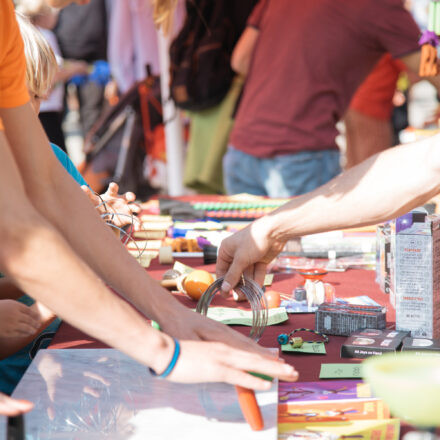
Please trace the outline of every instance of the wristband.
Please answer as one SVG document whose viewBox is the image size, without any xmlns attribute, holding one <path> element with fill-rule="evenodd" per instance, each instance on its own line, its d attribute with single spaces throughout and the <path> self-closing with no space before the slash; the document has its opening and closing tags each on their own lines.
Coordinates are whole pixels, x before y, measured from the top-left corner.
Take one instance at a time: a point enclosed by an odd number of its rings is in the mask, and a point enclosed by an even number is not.
<svg viewBox="0 0 440 440">
<path fill-rule="evenodd" d="M 180 344 L 178 340 L 174 338 L 173 339 L 175 344 L 174 351 L 173 355 L 168 365 L 164 371 L 160 374 L 157 374 L 153 369 L 149 367 L 149 370 L 152 375 L 157 377 L 160 378 L 165 378 L 171 373 L 175 366 L 178 360 L 180 353 Z"/>
</svg>

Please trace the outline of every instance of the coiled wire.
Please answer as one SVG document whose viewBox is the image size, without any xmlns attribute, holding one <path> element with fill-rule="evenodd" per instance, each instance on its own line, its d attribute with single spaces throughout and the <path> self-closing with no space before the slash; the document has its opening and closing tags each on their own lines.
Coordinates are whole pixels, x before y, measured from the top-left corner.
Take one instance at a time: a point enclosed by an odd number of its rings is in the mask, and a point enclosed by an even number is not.
<svg viewBox="0 0 440 440">
<path fill-rule="evenodd" d="M 246 277 L 242 276 L 242 278 L 234 289 L 240 291 L 245 295 L 251 306 L 252 314 L 252 327 L 249 337 L 257 342 L 261 337 L 267 324 L 268 318 L 268 307 L 266 298 L 262 289 L 256 282 Z M 207 315 L 209 305 L 216 294 L 221 292 L 221 286 L 224 278 L 221 277 L 212 283 L 201 297 L 197 305 L 196 311 L 203 315 Z"/>
</svg>

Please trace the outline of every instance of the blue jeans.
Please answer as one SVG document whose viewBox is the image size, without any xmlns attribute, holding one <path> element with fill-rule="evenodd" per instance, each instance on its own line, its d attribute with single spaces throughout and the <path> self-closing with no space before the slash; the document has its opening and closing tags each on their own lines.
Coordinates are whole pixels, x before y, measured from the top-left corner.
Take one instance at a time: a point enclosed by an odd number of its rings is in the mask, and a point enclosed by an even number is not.
<svg viewBox="0 0 440 440">
<path fill-rule="evenodd" d="M 293 154 L 281 155 L 270 158 L 259 158 L 248 154 L 229 146 L 226 154 L 223 159 L 223 171 L 225 187 L 228 194 L 245 193 L 275 197 L 288 197 L 306 193 L 324 184 L 340 173 L 341 169 L 339 163 L 340 157 L 339 150 L 306 151 Z"/>
</svg>

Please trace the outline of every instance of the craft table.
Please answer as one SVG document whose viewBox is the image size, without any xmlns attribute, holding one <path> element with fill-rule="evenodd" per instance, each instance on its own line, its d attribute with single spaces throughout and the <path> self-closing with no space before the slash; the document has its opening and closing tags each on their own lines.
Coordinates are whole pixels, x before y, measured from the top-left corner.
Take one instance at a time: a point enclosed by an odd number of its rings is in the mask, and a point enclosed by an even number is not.
<svg viewBox="0 0 440 440">
<path fill-rule="evenodd" d="M 392 326 L 395 319 L 394 309 L 389 306 L 388 295 L 384 294 L 374 280 L 375 272 L 364 270 L 349 270 L 343 273 L 337 272 L 331 272 L 325 277 L 325 281 L 334 285 L 337 297 L 347 297 L 363 295 L 367 295 L 382 305 L 387 305 L 387 322 Z M 340 348 L 346 337 L 330 336 L 330 342 L 326 346 L 327 355 L 280 354 L 288 363 L 294 365 L 300 376 L 299 381 L 318 381 L 321 363 L 359 362 L 355 360 L 340 358 Z M 66 323 L 62 323 L 49 348 L 105 348 L 104 344 L 88 336 Z M 314 328 L 314 314 L 289 314 L 289 320 L 281 324 L 267 327 L 260 341 L 263 346 L 270 347 L 277 347 L 277 336 L 281 333 L 287 333 L 296 328 Z M 294 273 L 288 274 L 275 274 L 272 289 L 285 293 L 291 293 L 293 289 L 303 283 L 302 277 Z M 161 279 L 163 272 L 170 268 L 170 265 L 160 265 L 157 260 L 152 260 L 148 273 L 155 279 Z M 219 305 L 244 308 L 249 308 L 247 303 L 237 303 L 232 299 L 223 299 L 218 295 L 212 301 L 211 306 Z M 204 266 L 201 259 L 183 259 L 183 263 L 195 268 L 201 268 L 215 273 L 215 265 Z M 175 293 L 176 297 L 184 304 L 195 309 L 196 303 L 182 294 Z M 245 334 L 249 334 L 249 327 L 235 326 L 237 330 Z"/>
</svg>

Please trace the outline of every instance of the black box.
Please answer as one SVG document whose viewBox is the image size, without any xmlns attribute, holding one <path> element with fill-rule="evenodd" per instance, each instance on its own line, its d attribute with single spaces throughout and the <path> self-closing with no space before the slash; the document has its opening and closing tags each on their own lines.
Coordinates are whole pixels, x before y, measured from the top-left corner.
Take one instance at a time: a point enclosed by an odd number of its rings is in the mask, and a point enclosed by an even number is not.
<svg viewBox="0 0 440 440">
<path fill-rule="evenodd" d="M 381 355 L 385 353 L 390 353 L 398 351 L 404 338 L 408 336 L 411 332 L 403 331 L 370 329 L 365 329 L 354 333 L 345 341 L 341 348 L 341 357 L 346 358 L 366 358 L 373 355 Z"/>
<path fill-rule="evenodd" d="M 410 351 L 416 354 L 421 355 L 431 355 L 433 354 L 440 355 L 440 339 L 436 339 L 432 340 L 433 339 L 420 338 L 406 337 L 403 341 L 401 351 Z"/>
<path fill-rule="evenodd" d="M 315 313 L 315 330 L 327 334 L 343 336 L 348 336 L 357 330 L 369 328 L 376 329 L 386 329 L 386 308 L 381 306 L 355 305 L 349 304 L 327 303 L 323 303 Z"/>
</svg>

